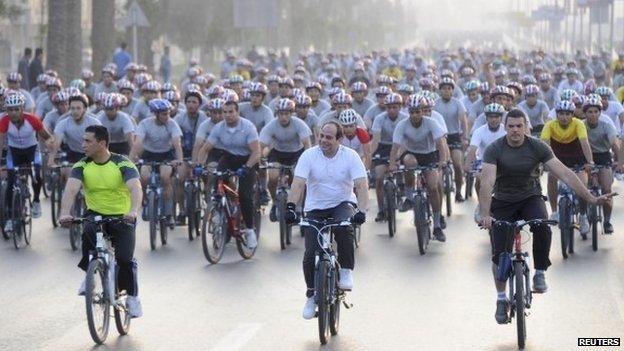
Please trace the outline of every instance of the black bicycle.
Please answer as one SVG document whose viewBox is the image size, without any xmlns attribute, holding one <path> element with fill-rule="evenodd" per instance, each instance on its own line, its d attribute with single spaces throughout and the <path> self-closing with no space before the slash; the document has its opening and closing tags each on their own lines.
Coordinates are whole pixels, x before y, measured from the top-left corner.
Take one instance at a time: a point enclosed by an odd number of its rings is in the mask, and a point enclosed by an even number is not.
<svg viewBox="0 0 624 351">
<path fill-rule="evenodd" d="M 49 173 L 44 182 L 44 187 L 49 187 L 50 202 L 51 208 L 51 217 L 52 223 L 55 228 L 59 226 L 58 219 L 60 215 L 62 198 L 64 186 L 61 181 L 61 169 L 73 166 L 66 159 L 66 153 L 60 151 L 55 158 L 58 160 L 58 166 L 46 167 L 45 173 Z"/>
<path fill-rule="evenodd" d="M 526 339 L 526 314 L 525 309 L 530 309 L 532 302 L 532 293 L 530 275 L 530 269 L 527 261 L 528 253 L 522 250 L 522 242 L 521 231 L 527 225 L 532 227 L 544 225 L 557 225 L 558 221 L 541 219 L 535 219 L 531 220 L 520 220 L 515 222 L 511 222 L 496 220 L 493 225 L 496 226 L 503 226 L 509 232 L 505 232 L 507 240 L 513 240 L 512 250 L 501 254 L 497 275 L 497 281 L 508 281 L 509 289 L 508 297 L 511 304 L 510 314 L 507 323 L 511 323 L 511 321 L 515 316 L 517 327 L 517 342 L 520 349 L 524 348 Z M 511 247 L 508 242 L 505 247 Z M 513 235 L 507 235 L 510 231 Z"/>
<path fill-rule="evenodd" d="M 438 169 L 438 166 L 417 166 L 415 167 L 404 167 L 405 172 L 414 172 L 416 177 L 415 188 L 410 199 L 408 199 L 412 205 L 414 217 L 414 224 L 416 228 L 419 252 L 422 256 L 425 254 L 431 239 L 432 230 L 431 229 L 432 220 L 431 209 L 427 193 L 427 186 L 425 172 Z"/>
<path fill-rule="evenodd" d="M 69 228 L 70 245 L 73 251 L 79 250 L 82 246 L 83 223 L 72 223 Z M 85 216 L 86 210 L 86 205 L 83 190 L 81 189 L 76 195 L 73 207 L 71 210 L 71 213 L 74 218 L 81 218 Z"/>
<path fill-rule="evenodd" d="M 13 237 L 13 242 L 16 249 L 19 249 L 31 244 L 32 228 L 32 197 L 28 181 L 29 177 L 35 180 L 34 165 L 26 166 L 13 167 L 10 171 L 15 172 L 15 180 L 12 188 L 11 211 L 8 219 L 12 224 L 12 232 L 5 234 Z"/>
<path fill-rule="evenodd" d="M 108 223 L 119 223 L 125 221 L 120 217 L 109 217 L 95 216 L 91 218 L 74 218 L 71 224 L 81 224 L 88 222 L 97 226 L 95 249 L 90 252 L 91 260 L 87 268 L 85 286 L 85 302 L 88 326 L 91 337 L 98 344 L 103 344 L 108 336 L 111 306 L 113 309 L 116 328 L 120 335 L 125 335 L 129 333 L 131 318 L 126 308 L 127 291 L 119 291 L 117 283 L 117 264 L 115 258 L 115 251 L 111 241 L 112 234 L 104 230 L 104 225 Z"/>
<path fill-rule="evenodd" d="M 334 250 L 332 245 L 334 237 L 333 229 L 337 227 L 352 227 L 350 220 L 342 221 L 335 221 L 331 218 L 323 220 L 315 220 L 308 218 L 303 218 L 299 224 L 302 227 L 310 227 L 317 231 L 317 239 L 321 250 L 316 252 L 315 263 L 316 261 L 315 274 L 315 298 L 318 309 L 316 316 L 318 320 L 319 336 L 321 344 L 326 344 L 330 334 L 334 335 L 338 334 L 340 322 L 340 305 L 342 304 L 348 309 L 353 306 L 345 301 L 346 293 L 338 287 L 340 265 L 339 267 L 337 254 Z"/>
<path fill-rule="evenodd" d="M 190 177 L 184 181 L 184 189 L 186 213 L 188 220 L 187 227 L 189 240 L 192 241 L 195 237 L 199 237 L 201 235 L 202 215 L 206 205 L 204 193 L 204 183 L 203 179 L 204 171 L 202 166 L 194 166 L 190 164 L 191 168 Z"/>
<path fill-rule="evenodd" d="M 286 222 L 285 215 L 287 211 L 286 207 L 288 200 L 288 191 L 290 190 L 289 181 L 289 175 L 295 167 L 281 164 L 268 163 L 264 166 L 260 166 L 261 169 L 268 169 L 266 170 L 274 169 L 279 171 L 276 193 L 274 203 L 276 207 L 276 216 L 279 222 L 280 242 L 280 247 L 283 251 L 287 246 L 291 244 L 292 238 L 292 226 Z"/>
<path fill-rule="evenodd" d="M 443 183 L 443 190 L 445 199 L 446 207 L 446 214 L 449 218 L 452 214 L 452 193 L 455 192 L 454 185 L 454 176 L 453 169 L 451 161 L 448 161 L 447 165 L 442 169 Z"/>
<path fill-rule="evenodd" d="M 157 246 L 157 238 L 159 232 L 162 246 L 166 245 L 167 241 L 169 225 L 169 221 L 165 211 L 164 190 L 162 186 L 160 175 L 160 167 L 172 165 L 170 162 L 162 162 L 150 161 L 152 162 L 139 161 L 139 166 L 150 166 L 150 174 L 146 192 L 146 201 L 144 211 L 146 211 L 146 217 L 149 222 L 150 245 L 151 250 L 155 250 Z M 171 201 L 175 204 L 175 197 L 172 196 Z"/>
<path fill-rule="evenodd" d="M 577 217 L 578 206 L 577 205 L 578 201 L 576 195 L 568 185 L 563 182 L 558 182 L 558 204 L 559 226 L 561 237 L 561 247 L 563 258 L 567 259 L 569 254 L 574 254 L 574 231 L 578 222 Z"/>
<path fill-rule="evenodd" d="M 603 225 L 603 206 L 587 203 L 587 216 L 591 231 L 592 239 L 592 247 L 593 251 L 597 251 L 598 247 L 598 227 Z M 604 168 L 610 168 L 610 166 L 594 165 L 590 171 L 588 184 L 590 193 L 596 197 L 600 197 L 603 193 L 600 185 L 599 178 L 600 171 Z"/>
</svg>

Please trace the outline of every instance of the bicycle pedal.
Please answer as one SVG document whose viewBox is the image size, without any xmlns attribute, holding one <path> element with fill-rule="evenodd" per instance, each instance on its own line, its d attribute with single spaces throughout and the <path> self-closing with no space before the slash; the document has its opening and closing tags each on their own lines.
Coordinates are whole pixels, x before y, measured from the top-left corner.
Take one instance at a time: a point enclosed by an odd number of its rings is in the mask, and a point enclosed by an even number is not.
<svg viewBox="0 0 624 351">
<path fill-rule="evenodd" d="M 349 303 L 343 300 L 342 302 L 345 308 L 347 309 L 351 309 L 353 306 L 353 304 L 351 303 Z"/>
</svg>

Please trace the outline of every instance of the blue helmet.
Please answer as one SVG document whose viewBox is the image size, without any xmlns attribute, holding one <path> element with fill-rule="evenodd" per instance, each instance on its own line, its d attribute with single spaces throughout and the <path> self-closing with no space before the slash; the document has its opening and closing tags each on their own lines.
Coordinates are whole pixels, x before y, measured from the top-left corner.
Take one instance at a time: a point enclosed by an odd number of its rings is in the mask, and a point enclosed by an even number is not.
<svg viewBox="0 0 624 351">
<path fill-rule="evenodd" d="M 151 111 L 155 113 L 159 112 L 168 111 L 172 109 L 173 107 L 171 103 L 168 100 L 164 99 L 153 99 L 149 101 L 149 107 Z"/>
</svg>

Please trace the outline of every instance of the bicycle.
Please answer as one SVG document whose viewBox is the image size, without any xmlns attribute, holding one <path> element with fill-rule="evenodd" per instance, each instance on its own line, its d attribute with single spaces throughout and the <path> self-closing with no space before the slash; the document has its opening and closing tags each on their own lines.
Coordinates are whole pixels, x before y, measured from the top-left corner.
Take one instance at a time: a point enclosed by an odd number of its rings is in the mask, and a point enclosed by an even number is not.
<svg viewBox="0 0 624 351">
<path fill-rule="evenodd" d="M 63 190 L 63 186 L 61 183 L 61 169 L 73 166 L 65 160 L 67 153 L 61 152 L 56 155 L 60 165 L 46 168 L 49 175 L 46 177 L 49 189 L 51 210 L 51 215 L 52 223 L 55 228 L 59 226 L 58 220 L 60 213 Z M 44 187 L 46 186 L 46 182 L 44 182 Z"/>
<path fill-rule="evenodd" d="M 465 172 L 465 198 L 467 199 L 472 197 L 474 185 L 475 185 L 475 175 L 480 172 L 481 168 L 481 165 L 482 161 L 480 160 L 475 160 L 472 165 L 472 167 L 469 171 Z"/>
<path fill-rule="evenodd" d="M 69 228 L 70 247 L 74 252 L 82 247 L 82 239 L 83 227 L 82 223 L 72 223 Z M 86 211 L 86 206 L 84 194 L 82 188 L 76 195 L 73 207 L 71 211 L 72 216 L 76 218 L 81 218 L 85 215 Z"/>
<path fill-rule="evenodd" d="M 442 170 L 443 182 L 443 190 L 445 198 L 446 206 L 446 214 L 449 218 L 452 214 L 452 193 L 455 192 L 454 183 L 454 176 L 453 169 L 451 161 L 448 161 L 446 165 Z"/>
<path fill-rule="evenodd" d="M 416 227 L 418 245 L 420 256 L 425 254 L 432 236 L 431 224 L 432 222 L 431 217 L 432 217 L 430 204 L 427 193 L 425 172 L 437 169 L 437 166 L 423 166 L 409 167 L 401 166 L 404 171 L 411 171 L 415 172 L 415 188 L 408 200 L 412 205 L 414 216 L 414 224 Z"/>
<path fill-rule="evenodd" d="M 12 237 L 15 249 L 21 249 L 26 245 L 30 245 L 32 234 L 32 198 L 28 182 L 28 178 L 35 179 L 34 163 L 28 166 L 15 166 L 10 170 L 16 173 L 15 180 L 12 188 L 11 211 L 9 219 L 12 223 L 12 232 L 5 234 Z"/>
<path fill-rule="evenodd" d="M 382 210 L 385 218 L 388 224 L 388 233 L 391 238 L 395 235 L 397 226 L 396 223 L 396 216 L 399 200 L 403 192 L 402 186 L 403 184 L 401 175 L 403 171 L 400 169 L 394 172 L 388 171 L 383 181 L 382 190 Z M 388 157 L 380 157 L 379 155 L 375 155 L 372 160 L 388 161 Z"/>
<path fill-rule="evenodd" d="M 184 189 L 186 213 L 188 220 L 187 227 L 189 240 L 193 241 L 195 237 L 199 237 L 201 234 L 201 228 L 202 214 L 205 208 L 204 187 L 204 183 L 202 178 L 204 170 L 202 166 L 193 166 L 189 163 L 191 169 L 189 178 L 184 181 Z"/>
<path fill-rule="evenodd" d="M 352 227 L 352 223 L 348 220 L 336 222 L 331 218 L 323 220 L 315 220 L 308 218 L 303 218 L 299 224 L 302 227 L 310 227 L 317 231 L 317 239 L 321 250 L 316 252 L 315 262 L 316 262 L 314 283 L 315 287 L 315 301 L 318 307 L 317 315 L 320 343 L 324 345 L 328 342 L 329 334 L 337 335 L 339 331 L 340 319 L 340 305 L 343 304 L 348 310 L 353 306 L 345 301 L 346 296 L 346 292 L 338 287 L 339 275 L 340 266 L 338 262 L 337 254 L 334 250 L 332 245 L 334 237 L 333 228 L 340 227 Z"/>
<path fill-rule="evenodd" d="M 211 199 L 212 205 L 207 215 L 203 216 L 202 231 L 201 235 L 203 252 L 206 258 L 210 263 L 215 264 L 221 260 L 225 247 L 226 241 L 230 238 L 235 238 L 238 252 L 245 259 L 250 259 L 254 254 L 257 247 L 252 249 L 247 246 L 243 228 L 243 222 L 240 207 L 238 188 L 238 178 L 233 171 L 227 170 L 225 171 L 209 171 L 216 179 L 216 183 L 211 195 Z M 257 234 L 259 233 L 258 224 L 254 219 L 254 224 Z"/>
<path fill-rule="evenodd" d="M 146 209 L 142 210 L 146 212 L 149 222 L 150 244 L 151 250 L 156 250 L 158 233 L 160 233 L 161 245 L 165 246 L 167 241 L 169 222 L 167 216 L 165 215 L 163 190 L 160 177 L 160 167 L 173 165 L 169 162 L 160 162 L 154 161 L 146 162 L 141 160 L 138 167 L 145 166 L 151 167 L 148 184 L 146 188 Z M 175 203 L 175 197 L 170 200 Z"/>
<path fill-rule="evenodd" d="M 259 168 L 269 170 L 273 169 L 279 171 L 278 181 L 276 191 L 276 195 L 274 203 L 276 206 L 276 217 L 278 217 L 280 237 L 280 247 L 283 251 L 287 246 L 291 244 L 292 236 L 292 225 L 288 224 L 285 219 L 286 207 L 288 200 L 288 191 L 290 190 L 289 179 L 289 174 L 293 172 L 294 166 L 290 166 L 273 163 L 269 163 Z"/>
<path fill-rule="evenodd" d="M 7 210 L 5 205 L 6 203 L 6 193 L 8 182 L 6 176 L 6 172 L 2 172 L 2 178 L 0 181 L 0 203 L 2 206 L 0 209 L 0 227 L 1 225 L 0 231 L 2 231 L 2 235 L 5 240 L 11 239 L 10 235 L 4 229 L 7 217 L 11 216 L 7 212 L 6 214 Z"/>
<path fill-rule="evenodd" d="M 602 206 L 589 203 L 587 205 L 587 214 L 592 236 L 592 247 L 593 251 L 597 251 L 598 247 L 598 224 L 602 226 L 603 216 L 603 210 Z M 589 192 L 596 197 L 600 197 L 602 194 L 602 189 L 599 182 L 599 174 L 601 169 L 606 168 L 611 166 L 594 165 L 590 171 L 589 176 Z"/>
<path fill-rule="evenodd" d="M 516 316 L 517 332 L 517 342 L 520 349 L 524 348 L 526 339 L 526 314 L 525 309 L 530 309 L 532 302 L 532 296 L 533 292 L 531 288 L 530 269 L 526 259 L 530 255 L 522 250 L 522 241 L 521 232 L 522 228 L 528 225 L 532 227 L 542 225 L 557 225 L 558 221 L 542 219 L 533 219 L 531 220 L 520 220 L 515 222 L 511 222 L 496 220 L 493 225 L 506 226 L 508 230 L 513 231 L 513 243 L 512 250 L 501 254 L 498 267 L 497 280 L 502 281 L 508 280 L 509 289 L 510 313 L 507 323 L 511 323 L 511 320 Z M 505 237 L 509 240 L 509 236 Z"/>
<path fill-rule="evenodd" d="M 563 258 L 567 259 L 569 254 L 574 254 L 574 230 L 578 222 L 578 199 L 572 189 L 566 184 L 564 182 L 558 181 L 558 204 L 559 226 L 561 237 L 561 246 Z"/>
<path fill-rule="evenodd" d="M 93 341 L 98 344 L 104 343 L 108 335 L 110 318 L 110 309 L 113 308 L 116 328 L 120 335 L 128 335 L 131 319 L 126 308 L 126 303 L 127 294 L 125 290 L 119 292 L 117 284 L 117 264 L 115 258 L 115 251 L 111 241 L 111 234 L 104 230 L 103 225 L 110 223 L 120 223 L 125 221 L 120 217 L 110 217 L 94 216 L 93 219 L 87 218 L 74 218 L 70 223 L 82 225 L 85 221 L 96 225 L 96 242 L 95 249 L 90 252 L 91 260 L 86 271 L 85 292 L 85 300 L 88 328 Z"/>
</svg>

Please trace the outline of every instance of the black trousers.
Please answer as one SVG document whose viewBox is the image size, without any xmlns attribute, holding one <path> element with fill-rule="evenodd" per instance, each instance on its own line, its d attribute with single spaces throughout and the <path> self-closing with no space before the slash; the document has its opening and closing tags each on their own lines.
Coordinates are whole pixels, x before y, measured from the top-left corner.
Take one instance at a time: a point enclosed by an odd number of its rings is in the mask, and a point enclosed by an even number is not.
<svg viewBox="0 0 624 351">
<path fill-rule="evenodd" d="M 305 241 L 305 250 L 303 260 L 303 268 L 307 289 L 306 296 L 310 297 L 314 295 L 315 257 L 316 252 L 321 250 L 320 246 L 318 242 L 317 231 L 311 227 L 304 227 Z M 353 269 L 355 261 L 354 254 L 354 240 L 351 227 L 336 227 L 334 230 L 334 239 L 337 245 L 338 261 L 341 267 L 347 269 Z M 336 221 L 348 220 L 355 214 L 355 207 L 349 202 L 344 202 L 335 207 L 322 210 L 315 210 L 307 212 L 307 218 L 318 220 L 332 218 Z"/>
<path fill-rule="evenodd" d="M 255 208 L 254 199 L 254 190 L 257 183 L 257 171 L 255 166 L 250 169 L 246 176 L 239 178 L 239 187 L 238 191 L 241 209 L 241 212 L 246 228 L 250 229 L 254 228 L 254 212 Z M 234 171 L 243 166 L 249 158 L 249 155 L 245 156 L 235 155 L 224 152 L 224 153 L 219 160 L 217 168 L 218 171 L 230 170 Z"/>
<path fill-rule="evenodd" d="M 498 220 L 502 220 L 512 222 L 520 220 L 541 219 L 547 219 L 547 212 L 543 196 L 535 195 L 519 202 L 505 202 L 493 198 L 490 209 L 492 217 Z M 551 264 L 549 257 L 552 235 L 550 228 L 548 225 L 531 226 L 533 246 L 533 256 L 535 269 L 540 270 L 546 270 Z M 512 249 L 513 241 L 513 233 L 502 226 L 493 226 L 492 231 L 493 246 L 494 252 L 492 260 L 495 264 L 498 264 L 499 255 L 504 252 L 508 252 Z"/>
<path fill-rule="evenodd" d="M 111 241 L 115 251 L 115 258 L 118 266 L 117 281 L 119 290 L 126 290 L 127 294 L 133 296 L 138 296 L 137 263 L 133 256 L 135 247 L 135 236 L 136 224 L 122 223 L 108 223 L 104 225 L 104 231 L 113 235 Z M 78 265 L 79 268 L 86 271 L 89 263 L 89 252 L 95 250 L 97 226 L 89 222 L 84 222 L 84 229 L 82 239 L 82 257 Z M 90 217 L 97 214 L 89 212 Z"/>
<path fill-rule="evenodd" d="M 7 183 L 6 202 L 5 204 L 9 210 L 12 210 L 12 201 L 13 187 L 16 177 L 16 172 L 10 168 L 17 167 L 29 166 L 34 162 L 34 173 L 35 177 L 31 179 L 33 191 L 33 201 L 39 202 L 40 198 L 40 193 L 42 185 L 41 160 L 37 150 L 37 145 L 23 149 L 8 146 L 7 160 L 8 176 Z"/>
</svg>

